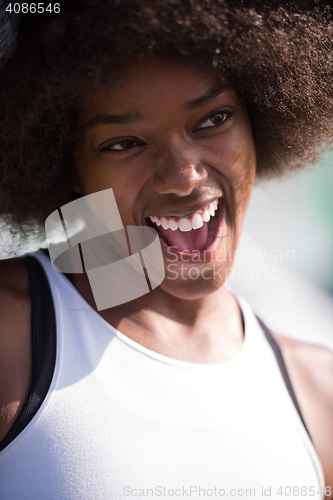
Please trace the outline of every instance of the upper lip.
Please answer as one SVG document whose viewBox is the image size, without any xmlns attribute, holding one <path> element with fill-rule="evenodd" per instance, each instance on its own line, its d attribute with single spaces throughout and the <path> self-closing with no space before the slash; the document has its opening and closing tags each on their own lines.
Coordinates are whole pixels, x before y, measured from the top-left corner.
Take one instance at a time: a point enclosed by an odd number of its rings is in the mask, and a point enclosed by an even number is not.
<svg viewBox="0 0 333 500">
<path fill-rule="evenodd" d="M 146 218 L 154 216 L 163 217 L 163 216 L 168 217 L 172 216 L 181 218 L 203 209 L 215 200 L 221 198 L 216 196 L 213 198 L 208 199 L 210 200 L 201 201 L 193 205 L 189 206 L 185 206 L 178 209 L 174 208 L 167 210 L 156 211 L 146 216 Z"/>
</svg>

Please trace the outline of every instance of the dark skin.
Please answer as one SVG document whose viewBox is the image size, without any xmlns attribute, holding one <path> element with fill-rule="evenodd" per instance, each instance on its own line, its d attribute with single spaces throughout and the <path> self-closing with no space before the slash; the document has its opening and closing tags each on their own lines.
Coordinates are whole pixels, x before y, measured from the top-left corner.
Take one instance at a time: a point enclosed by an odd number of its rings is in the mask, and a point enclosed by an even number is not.
<svg viewBox="0 0 333 500">
<path fill-rule="evenodd" d="M 166 279 L 157 289 L 127 304 L 98 312 L 103 318 L 130 338 L 151 350 L 179 360 L 206 364 L 221 363 L 236 356 L 243 344 L 243 331 L 238 303 L 224 284 L 236 250 L 255 175 L 255 153 L 251 128 L 246 110 L 236 94 L 221 78 L 212 71 L 195 70 L 167 61 L 158 61 L 147 57 L 127 65 L 118 84 L 111 88 L 93 89 L 86 95 L 78 114 L 79 137 L 75 150 L 76 177 L 73 188 L 85 195 L 112 187 L 115 195 L 124 226 L 146 224 L 148 215 L 187 215 L 217 198 L 224 207 L 221 235 L 216 244 L 216 250 L 209 262 L 195 264 L 201 273 L 196 280 L 186 279 L 193 263 L 186 264 L 182 275 L 172 280 L 168 267 L 168 253 L 163 249 L 166 268 Z M 0 263 L 0 304 L 2 320 L 0 326 L 0 440 L 8 432 L 28 395 L 31 381 L 30 306 L 27 272 L 22 258 Z M 282 350 L 302 412 L 323 466 L 327 485 L 333 485 L 333 394 L 331 381 L 333 377 L 333 355 L 325 349 L 298 342 L 276 334 L 276 338 Z M 86 301 L 96 310 L 91 290 L 86 275 L 76 274 L 75 286 Z M 130 115 L 130 119 L 116 123 L 104 115 Z M 216 258 L 218 249 L 229 256 L 223 263 Z M 182 263 L 178 258 L 175 269 L 179 271 Z M 213 279 L 213 268 L 221 271 Z"/>
<path fill-rule="evenodd" d="M 255 154 L 250 125 L 245 109 L 234 91 L 229 88 L 222 88 L 207 95 L 212 89 L 221 86 L 221 79 L 216 75 L 200 76 L 187 68 L 166 62 L 162 63 L 144 59 L 138 64 L 132 63 L 113 90 L 95 91 L 85 100 L 78 118 L 81 134 L 76 147 L 77 189 L 85 195 L 112 187 L 124 226 L 145 224 L 147 216 L 154 214 L 188 214 L 224 196 L 225 213 L 224 232 L 217 245 L 228 257 L 224 263 L 215 258 L 208 262 L 195 263 L 198 269 L 206 268 L 205 276 L 194 280 L 188 278 L 187 271 L 194 266 L 179 259 L 174 263 L 172 258 L 173 270 L 179 270 L 178 278 L 168 270 L 171 256 L 163 249 L 167 279 L 152 292 L 128 304 L 101 312 L 104 318 L 138 342 L 165 355 L 200 363 L 218 363 L 236 355 L 242 344 L 242 328 L 238 304 L 226 288 L 222 286 L 236 250 L 243 220 L 251 192 L 255 173 Z M 105 116 L 124 115 L 135 115 L 130 123 L 105 123 Z M 90 288 L 85 278 L 77 275 L 78 287 L 86 297 Z M 205 100 L 190 110 L 184 107 L 190 101 L 195 101 L 204 96 Z M 213 267 L 222 272 L 213 280 Z M 217 110 L 222 110 L 226 113 L 219 118 Z M 103 114 L 103 123 L 95 120 Z M 219 336 L 211 335 L 211 331 L 219 331 Z M 213 121 L 221 122 L 217 127 Z M 180 265 L 185 268 L 181 274 Z"/>
</svg>

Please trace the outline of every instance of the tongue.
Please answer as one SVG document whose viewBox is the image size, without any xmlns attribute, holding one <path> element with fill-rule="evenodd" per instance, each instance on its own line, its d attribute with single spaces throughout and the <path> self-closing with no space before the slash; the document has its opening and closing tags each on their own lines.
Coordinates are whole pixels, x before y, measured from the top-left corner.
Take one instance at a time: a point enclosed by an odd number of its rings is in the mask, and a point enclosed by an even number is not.
<svg viewBox="0 0 333 500">
<path fill-rule="evenodd" d="M 197 250 L 197 251 L 201 251 L 207 248 L 208 242 L 208 235 L 209 223 L 205 222 L 201 228 L 185 232 L 180 231 L 180 229 L 173 231 L 170 229 L 163 229 L 162 225 L 157 228 L 160 234 L 164 236 L 170 246 L 176 247 L 178 251 L 182 252 L 185 250 L 189 252 Z"/>
</svg>

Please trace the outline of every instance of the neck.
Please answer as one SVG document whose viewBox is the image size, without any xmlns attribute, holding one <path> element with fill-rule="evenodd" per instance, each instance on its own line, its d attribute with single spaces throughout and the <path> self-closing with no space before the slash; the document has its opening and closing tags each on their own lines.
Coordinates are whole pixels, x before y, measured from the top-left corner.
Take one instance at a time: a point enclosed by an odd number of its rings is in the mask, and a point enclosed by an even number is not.
<svg viewBox="0 0 333 500">
<path fill-rule="evenodd" d="M 242 346 L 243 338 L 243 330 L 239 306 L 234 295 L 224 286 L 210 294 L 193 300 L 187 300 L 171 295 L 159 287 L 148 294 L 125 304 L 98 312 L 108 323 L 136 342 L 156 352 L 172 358 L 195 363 L 211 364 L 223 362 L 235 356 Z M 86 301 L 96 310 L 94 301 L 88 280 L 86 275 L 75 275 L 75 286 Z"/>
</svg>

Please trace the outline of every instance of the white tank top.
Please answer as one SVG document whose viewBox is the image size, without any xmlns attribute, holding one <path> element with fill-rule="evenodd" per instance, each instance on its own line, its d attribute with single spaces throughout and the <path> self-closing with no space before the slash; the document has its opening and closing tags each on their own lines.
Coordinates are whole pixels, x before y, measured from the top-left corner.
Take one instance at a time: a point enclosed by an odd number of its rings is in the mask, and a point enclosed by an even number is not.
<svg viewBox="0 0 333 500">
<path fill-rule="evenodd" d="M 38 412 L 24 429 L 0 454 L 0 498 L 4 500 L 59 500 L 63 499 L 110 500 L 149 498 L 227 498 L 261 499 L 269 496 L 274 499 L 297 498 L 324 499 L 324 476 L 318 456 L 296 410 L 283 379 L 274 354 L 255 316 L 244 299 L 239 299 L 245 322 L 245 339 L 241 350 L 233 359 L 218 365 L 204 365 L 175 360 L 150 350 L 133 341 L 107 323 L 85 301 L 66 277 L 53 269 L 47 257 L 40 251 L 32 255 L 40 261 L 47 275 L 55 306 L 57 345 L 55 370 L 50 388 Z"/>
</svg>

